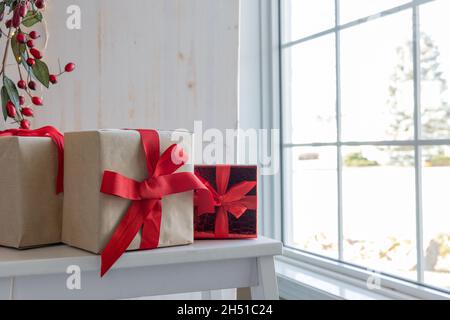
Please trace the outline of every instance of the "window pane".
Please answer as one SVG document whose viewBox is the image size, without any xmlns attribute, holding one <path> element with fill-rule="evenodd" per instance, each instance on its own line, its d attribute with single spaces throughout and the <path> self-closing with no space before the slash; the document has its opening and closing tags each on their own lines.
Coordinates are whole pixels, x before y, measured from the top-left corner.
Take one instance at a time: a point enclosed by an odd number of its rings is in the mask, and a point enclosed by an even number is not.
<svg viewBox="0 0 450 320">
<path fill-rule="evenodd" d="M 385 10 L 390 9 L 403 4 L 410 2 L 410 0 L 340 0 L 340 20 L 341 24 L 345 23 L 379 13 Z"/>
<path fill-rule="evenodd" d="M 421 27 L 421 84 L 422 130 L 422 138 L 450 138 L 450 92 L 448 87 L 450 78 L 450 40 L 448 32 L 450 29 L 450 21 L 447 16 L 450 11 L 450 1 L 445 0 L 441 1 L 436 1 L 420 7 Z"/>
<path fill-rule="evenodd" d="M 294 41 L 309 35 L 317 33 L 334 27 L 335 21 L 334 0 L 282 0 L 283 24 L 283 38 L 284 42 Z"/>
<path fill-rule="evenodd" d="M 410 139 L 414 134 L 413 120 L 414 98 L 412 70 L 413 70 L 412 57 L 408 49 L 411 45 L 412 26 L 411 10 L 379 19 L 342 31 L 341 55 L 342 121 L 342 131 L 343 139 L 352 141 L 375 140 Z"/>
<path fill-rule="evenodd" d="M 415 186 L 414 151 L 408 147 L 380 147 L 369 146 L 365 147 L 349 147 L 343 148 L 343 213 L 344 235 L 344 260 L 374 270 L 384 271 L 389 273 L 416 280 L 416 275 L 415 212 Z"/>
<path fill-rule="evenodd" d="M 337 174 L 336 170 L 337 152 L 335 147 L 305 148 L 297 148 L 287 149 L 287 153 L 291 162 L 292 171 L 285 175 L 291 188 L 287 188 L 290 195 L 292 216 L 286 226 L 290 235 L 288 241 L 290 245 L 312 252 L 336 258 L 338 257 L 337 233 L 338 229 L 337 222 Z"/>
<path fill-rule="evenodd" d="M 450 199 L 449 195 L 450 185 L 450 146 L 437 146 L 435 147 L 423 147 L 422 151 L 423 159 L 422 179 L 423 187 L 423 217 L 424 225 L 423 229 L 424 235 L 424 254 L 425 282 L 429 284 L 450 289 Z"/>
<path fill-rule="evenodd" d="M 335 71 L 335 43 L 333 34 L 303 43 L 284 50 L 284 88 L 283 103 L 287 110 L 284 114 L 287 126 L 285 137 L 292 140 L 284 142 L 323 142 L 336 141 L 336 121 L 335 114 L 336 94 Z"/>
</svg>

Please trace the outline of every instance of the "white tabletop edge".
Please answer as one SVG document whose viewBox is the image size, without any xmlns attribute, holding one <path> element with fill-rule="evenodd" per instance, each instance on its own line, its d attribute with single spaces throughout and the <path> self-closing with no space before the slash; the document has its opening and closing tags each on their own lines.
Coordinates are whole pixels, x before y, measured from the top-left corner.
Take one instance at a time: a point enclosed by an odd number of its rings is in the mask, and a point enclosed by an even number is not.
<svg viewBox="0 0 450 320">
<path fill-rule="evenodd" d="M 243 240 L 207 240 L 197 241 L 192 245 L 162 248 L 154 250 L 126 252 L 112 269 L 120 269 L 183 263 L 191 263 L 232 259 L 253 258 L 265 256 L 273 256 L 282 254 L 282 247 L 281 242 L 263 237 L 257 239 Z M 48 247 L 25 250 L 19 250 L 4 248 L 0 248 L 0 277 L 10 277 L 43 274 L 65 273 L 68 266 L 73 265 L 79 266 L 82 271 L 95 271 L 100 269 L 100 256 L 81 250 L 64 245 L 57 245 Z"/>
</svg>

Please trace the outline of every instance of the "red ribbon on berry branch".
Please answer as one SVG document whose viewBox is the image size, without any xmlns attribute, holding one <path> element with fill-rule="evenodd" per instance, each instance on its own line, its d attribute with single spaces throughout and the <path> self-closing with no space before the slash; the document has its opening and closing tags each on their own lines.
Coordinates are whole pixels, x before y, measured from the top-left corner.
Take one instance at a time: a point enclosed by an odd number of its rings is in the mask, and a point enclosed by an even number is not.
<svg viewBox="0 0 450 320">
<path fill-rule="evenodd" d="M 18 129 L 9 129 L 4 131 L 0 131 L 0 137 L 9 136 L 35 137 L 48 137 L 52 139 L 57 148 L 58 169 L 56 183 L 56 193 L 58 194 L 63 192 L 64 170 L 64 138 L 62 134 L 55 128 L 51 126 L 46 126 L 39 129 L 32 130 Z"/>
<path fill-rule="evenodd" d="M 257 196 L 246 196 L 252 189 L 256 187 L 256 181 L 243 181 L 235 185 L 228 189 L 231 167 L 227 165 L 218 165 L 216 168 L 216 179 L 217 191 L 213 188 L 209 182 L 201 177 L 199 178 L 211 193 L 214 200 L 213 206 L 217 208 L 214 210 L 210 210 L 210 206 L 204 206 L 208 203 L 208 199 L 198 193 L 195 199 L 195 204 L 197 207 L 197 214 L 201 215 L 209 213 L 216 213 L 215 222 L 215 238 L 227 238 L 229 234 L 229 230 L 228 213 L 232 214 L 237 220 L 248 210 L 256 210 L 257 206 Z"/>
<path fill-rule="evenodd" d="M 136 130 L 140 133 L 142 146 L 145 154 L 148 178 L 141 182 L 125 177 L 118 173 L 109 171 L 104 172 L 101 188 L 102 193 L 112 195 L 133 201 L 101 254 L 101 277 L 107 272 L 126 250 L 142 227 L 142 237 L 139 249 L 153 249 L 158 247 L 160 232 L 162 212 L 162 198 L 169 195 L 195 190 L 203 190 L 208 199 L 209 193 L 204 185 L 193 173 L 187 172 L 174 173 L 187 162 L 187 157 L 182 148 L 175 144 L 171 146 L 160 156 L 160 142 L 158 132 L 153 130 Z M 205 202 L 205 206 L 212 202 L 212 200 Z"/>
</svg>

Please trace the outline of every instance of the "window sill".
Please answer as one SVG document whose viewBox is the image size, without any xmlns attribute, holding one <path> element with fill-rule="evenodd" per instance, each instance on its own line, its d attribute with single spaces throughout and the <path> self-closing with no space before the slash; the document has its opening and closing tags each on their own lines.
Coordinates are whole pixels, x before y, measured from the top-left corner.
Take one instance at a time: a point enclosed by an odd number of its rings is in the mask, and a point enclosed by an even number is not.
<svg viewBox="0 0 450 320">
<path fill-rule="evenodd" d="M 352 271 L 350 267 L 346 273 L 336 271 L 336 266 L 332 263 L 328 262 L 329 268 L 323 265 L 323 261 L 319 265 L 310 260 L 309 256 L 302 254 L 290 249 L 284 249 L 284 255 L 276 259 L 276 269 L 279 285 L 280 297 L 284 299 L 296 299 L 309 300 L 313 299 L 330 300 L 382 300 L 401 299 L 405 300 L 426 299 L 450 299 L 450 294 L 446 294 L 439 291 L 433 290 L 409 283 L 399 284 L 397 280 L 394 281 L 384 276 L 379 276 L 380 281 L 378 286 L 369 286 L 367 283 L 368 274 L 365 278 L 360 275 L 351 275 Z M 396 282 L 397 288 L 388 287 L 392 282 Z"/>
</svg>

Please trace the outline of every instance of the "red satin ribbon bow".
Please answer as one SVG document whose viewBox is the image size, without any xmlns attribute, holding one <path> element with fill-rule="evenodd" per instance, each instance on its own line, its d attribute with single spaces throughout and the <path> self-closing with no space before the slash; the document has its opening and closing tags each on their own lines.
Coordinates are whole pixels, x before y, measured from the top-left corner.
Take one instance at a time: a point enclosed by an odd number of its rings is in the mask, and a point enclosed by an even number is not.
<svg viewBox="0 0 450 320">
<path fill-rule="evenodd" d="M 63 188 L 64 158 L 64 138 L 62 134 L 55 128 L 51 126 L 46 126 L 39 129 L 34 130 L 16 129 L 9 129 L 4 131 L 0 131 L 0 137 L 5 136 L 12 136 L 35 137 L 48 137 L 52 139 L 57 148 L 58 169 L 56 183 L 56 194 L 63 192 Z"/>
<path fill-rule="evenodd" d="M 228 213 L 232 214 L 237 220 L 248 210 L 256 210 L 257 204 L 257 196 L 246 196 L 256 185 L 256 181 L 243 181 L 233 186 L 227 191 L 230 175 L 231 166 L 221 165 L 216 167 L 216 179 L 217 191 L 204 179 L 199 177 L 211 193 L 213 196 L 216 216 L 215 219 L 215 238 L 226 238 L 229 234 L 229 230 Z M 207 207 L 197 207 L 197 214 L 200 215 L 215 212 Z M 196 198 L 196 205 L 204 204 L 209 201 L 201 196 Z"/>
<path fill-rule="evenodd" d="M 146 165 L 148 173 L 148 178 L 141 182 L 125 177 L 117 173 L 109 171 L 104 172 L 101 188 L 102 193 L 108 194 L 131 200 L 131 204 L 101 255 L 101 277 L 105 274 L 127 249 L 138 232 L 142 227 L 142 237 L 139 249 L 150 249 L 157 248 L 159 243 L 162 209 L 161 201 L 164 196 L 194 190 L 202 190 L 207 194 L 207 189 L 203 184 L 193 173 L 187 172 L 173 173 L 186 163 L 186 156 L 183 150 L 175 144 L 171 146 L 160 156 L 160 142 L 158 132 L 153 130 L 137 130 L 140 134 L 143 148 L 146 159 Z"/>
</svg>

